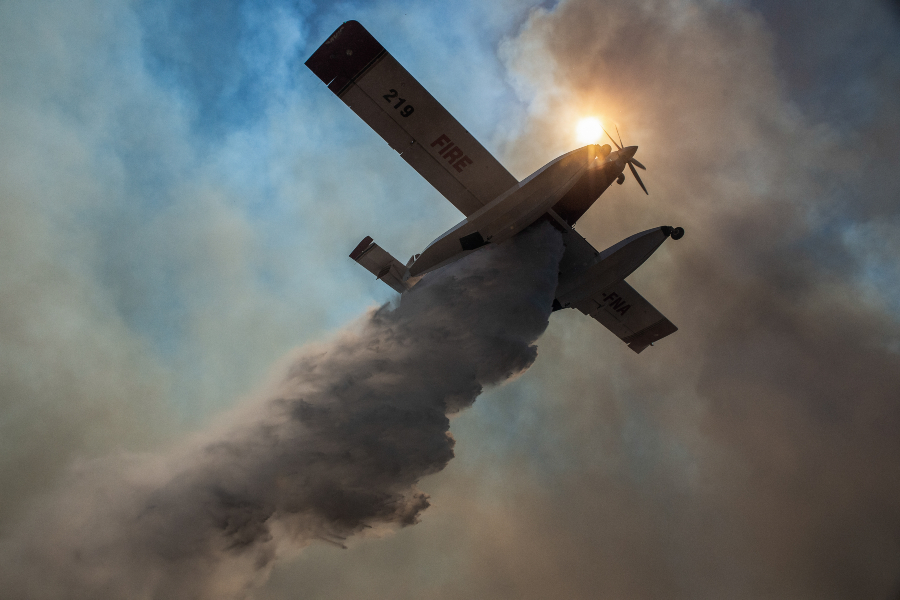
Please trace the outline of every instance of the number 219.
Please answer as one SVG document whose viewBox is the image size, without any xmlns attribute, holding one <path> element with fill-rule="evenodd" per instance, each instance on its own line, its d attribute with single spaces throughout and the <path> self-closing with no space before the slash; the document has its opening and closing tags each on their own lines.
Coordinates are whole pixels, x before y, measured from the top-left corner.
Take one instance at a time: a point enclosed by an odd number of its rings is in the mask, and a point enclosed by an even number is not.
<svg viewBox="0 0 900 600">
<path fill-rule="evenodd" d="M 395 89 L 390 89 L 388 94 L 386 94 L 382 97 L 389 103 L 393 103 L 393 99 L 397 98 L 397 103 L 393 105 L 393 108 L 401 110 L 400 111 L 401 116 L 407 117 L 414 112 L 414 107 L 408 104 L 401 109 L 400 107 L 407 101 L 403 98 L 398 98 L 399 94 Z"/>
</svg>

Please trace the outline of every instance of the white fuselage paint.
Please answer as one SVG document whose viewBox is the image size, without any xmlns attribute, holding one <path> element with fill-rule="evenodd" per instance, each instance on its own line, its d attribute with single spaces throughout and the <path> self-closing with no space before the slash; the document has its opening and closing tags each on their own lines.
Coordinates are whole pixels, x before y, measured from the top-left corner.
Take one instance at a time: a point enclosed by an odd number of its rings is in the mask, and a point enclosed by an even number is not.
<svg viewBox="0 0 900 600">
<path fill-rule="evenodd" d="M 424 250 L 409 269 L 409 276 L 419 276 L 460 259 L 474 250 L 465 248 L 459 239 L 479 233 L 484 243 L 500 243 L 520 232 L 549 211 L 574 185 L 587 170 L 604 164 L 603 147 L 598 145 L 590 145 L 572 151 L 557 158 L 532 174 L 465 219 L 433 242 Z"/>
</svg>

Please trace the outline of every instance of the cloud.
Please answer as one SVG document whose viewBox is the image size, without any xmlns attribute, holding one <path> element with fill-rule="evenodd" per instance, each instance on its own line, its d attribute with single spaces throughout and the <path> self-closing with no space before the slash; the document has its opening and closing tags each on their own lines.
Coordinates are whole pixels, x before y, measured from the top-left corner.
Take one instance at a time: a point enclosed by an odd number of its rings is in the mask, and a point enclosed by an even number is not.
<svg viewBox="0 0 900 600">
<path fill-rule="evenodd" d="M 534 11 L 521 30 L 500 46 L 511 80 L 531 118 L 509 149 L 515 169 L 526 173 L 573 146 L 576 118 L 593 113 L 618 126 L 626 142 L 638 145 L 651 195 L 646 198 L 631 178 L 607 191 L 577 227 L 595 245 L 602 248 L 634 232 L 665 223 L 686 227 L 685 239 L 665 244 L 631 279 L 634 286 L 680 327 L 679 332 L 637 357 L 622 349 L 617 340 L 578 314 L 555 313 L 541 343 L 541 356 L 527 376 L 487 396 L 453 424 L 459 455 L 446 472 L 426 480 L 436 504 L 421 525 L 381 548 L 354 548 L 349 557 L 323 551 L 274 572 L 268 599 L 303 581 L 320 597 L 447 597 L 541 598 L 548 597 L 893 597 L 900 579 L 897 497 L 900 364 L 895 271 L 890 260 L 898 209 L 895 170 L 881 166 L 896 156 L 897 110 L 890 77 L 899 57 L 887 46 L 804 48 L 804 55 L 824 70 L 833 51 L 845 54 L 872 92 L 861 111 L 872 117 L 843 123 L 826 120 L 834 111 L 854 111 L 855 95 L 821 112 L 787 85 L 779 58 L 802 42 L 773 27 L 766 13 L 733 2 L 569 2 Z M 883 5 L 869 2 L 820 27 L 841 29 L 842 39 L 875 28 L 883 40 L 895 35 L 893 20 L 877 25 L 863 16 Z M 379 557 L 439 553 L 437 546 L 451 549 L 432 562 L 412 557 L 402 576 L 410 587 L 382 581 L 375 592 L 367 586 L 386 565 Z M 881 52 L 878 68 L 865 68 L 865 55 Z M 826 85 L 817 101 L 829 102 Z"/>
<path fill-rule="evenodd" d="M 99 285 L 90 264 L 97 248 L 81 217 L 121 190 L 121 164 L 110 154 L 96 149 L 106 132 L 102 127 L 92 127 L 103 109 L 84 98 L 86 80 L 94 76 L 94 65 L 78 64 L 82 51 L 111 42 L 103 25 L 68 12 L 44 13 L 31 4 L 2 6 L 2 72 L 0 124 L 0 258 L 0 432 L 0 523 L 4 528 L 35 492 L 47 489 L 61 473 L 72 455 L 97 455 L 119 447 L 139 449 L 166 437 L 163 431 L 172 424 L 162 407 L 172 381 L 164 365 L 150 357 L 146 340 L 132 330 L 117 311 L 112 296 Z M 104 108 L 117 113 L 117 95 Z M 128 22 L 109 23 L 127 30 Z"/>
<path fill-rule="evenodd" d="M 470 406 L 485 386 L 498 384 L 530 367 L 537 353 L 533 343 L 547 325 L 562 247 L 559 234 L 546 223 L 500 246 L 488 248 L 424 280 L 395 307 L 384 306 L 333 340 L 301 351 L 290 363 L 284 380 L 262 401 L 242 406 L 228 424 L 204 435 L 202 441 L 167 455 L 101 460 L 83 465 L 57 496 L 39 508 L 2 545 L 4 592 L 14 597 L 131 597 L 204 598 L 237 597 L 264 575 L 275 556 L 319 539 L 339 543 L 367 529 L 415 524 L 428 503 L 427 495 L 414 487 L 420 478 L 442 470 L 454 454 L 447 416 Z"/>
<path fill-rule="evenodd" d="M 3 3 L 0 7 L 0 153 L 0 319 L 2 518 L 4 535 L 29 527 L 20 516 L 50 486 L 120 509 L 110 519 L 123 519 L 181 468 L 222 476 L 216 456 L 179 465 L 118 455 L 168 443 L 245 395 L 288 348 L 346 322 L 387 289 L 345 259 L 350 248 L 368 233 L 402 258 L 418 250 L 454 219 L 452 210 L 311 76 L 293 68 L 291 53 L 312 48 L 344 18 L 358 18 L 517 175 L 523 176 L 576 145 L 573 125 L 587 113 L 618 125 L 626 142 L 638 145 L 651 196 L 645 197 L 631 179 L 605 193 L 578 228 L 598 248 L 660 223 L 685 226 L 686 238 L 664 245 L 630 281 L 681 330 L 637 357 L 594 322 L 570 311 L 555 312 L 532 369 L 452 419 L 456 459 L 416 485 L 432 497 L 420 524 L 383 539 L 352 543 L 347 552 L 323 543 L 279 564 L 255 597 L 401 597 L 694 596 L 886 597 L 896 593 L 900 571 L 896 504 L 897 276 L 893 251 L 898 231 L 897 21 L 882 2 L 823 3 L 812 16 L 804 3 L 676 1 L 670 2 L 568 1 L 533 9 L 520 2 L 489 8 L 323 5 L 298 17 L 283 5 L 242 5 L 222 70 L 186 69 L 183 81 L 152 61 L 172 50 L 145 10 L 171 5 L 97 2 L 79 8 L 56 2 Z M 98 515 L 85 501 L 59 529 L 60 549 L 86 544 L 99 553 L 123 546 L 116 527 L 79 542 L 73 535 Z M 236 574 L 222 589 L 240 588 L 255 569 L 240 552 L 236 562 L 208 562 Z M 233 535 L 253 541 L 260 516 L 250 510 Z M 147 565 L 140 550 L 111 564 Z M 171 508 L 185 488 L 172 484 L 163 495 Z M 199 543 L 224 557 L 219 534 Z M 183 569 L 205 581 L 211 572 L 194 562 Z M 56 514 L 53 503 L 33 507 L 37 514 Z M 273 526 L 272 545 L 291 536 Z M 264 541 L 249 546 L 268 562 Z M 72 460 L 83 466 L 62 479 Z"/>
<path fill-rule="evenodd" d="M 891 432 L 900 421 L 896 310 L 877 300 L 891 293 L 892 272 L 870 295 L 856 285 L 862 277 L 856 253 L 835 232 L 854 228 L 875 210 L 888 217 L 879 230 L 865 226 L 869 245 L 884 249 L 899 206 L 882 194 L 897 184 L 895 173 L 872 174 L 859 165 L 889 155 L 804 114 L 787 95 L 778 74 L 771 33 L 758 13 L 713 3 L 564 2 L 552 11 L 538 11 L 505 51 L 515 75 L 526 80 L 553 83 L 533 87 L 534 127 L 519 146 L 537 148 L 561 137 L 569 105 L 594 106 L 621 128 L 626 141 L 640 145 L 651 197 L 644 200 L 632 181 L 604 196 L 579 227 L 591 239 L 618 239 L 630 232 L 666 222 L 686 226 L 686 238 L 663 248 L 634 278 L 635 286 L 679 326 L 681 331 L 638 360 L 598 346 L 603 337 L 569 334 L 558 354 L 532 372 L 534 387 L 565 405 L 540 423 L 558 423 L 559 430 L 539 438 L 576 436 L 562 448 L 582 471 L 576 476 L 547 465 L 559 493 L 515 522 L 552 522 L 538 538 L 552 540 L 558 527 L 571 542 L 543 555 L 552 564 L 563 564 L 562 556 L 592 556 L 606 578 L 570 573 L 582 596 L 598 585 L 603 594 L 637 597 L 757 596 L 887 596 L 898 577 L 897 512 L 890 499 L 897 496 L 897 439 Z M 552 503 L 575 507 L 584 495 L 595 500 L 574 519 Z M 895 109 L 878 104 L 880 127 L 893 127 Z M 873 179 L 862 191 L 847 185 L 865 173 Z M 593 542 L 581 542 L 578 531 L 593 531 Z M 585 413 L 584 404 L 593 401 L 604 406 Z M 611 521 L 631 524 L 617 531 Z M 577 449 L 582 443 L 599 455 Z"/>
</svg>

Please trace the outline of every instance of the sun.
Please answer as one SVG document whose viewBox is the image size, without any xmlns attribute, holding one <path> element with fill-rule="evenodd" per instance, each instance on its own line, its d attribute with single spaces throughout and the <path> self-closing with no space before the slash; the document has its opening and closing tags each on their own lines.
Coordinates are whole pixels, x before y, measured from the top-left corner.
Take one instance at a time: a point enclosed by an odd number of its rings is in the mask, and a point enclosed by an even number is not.
<svg viewBox="0 0 900 600">
<path fill-rule="evenodd" d="M 585 144 L 595 144 L 599 142 L 603 135 L 603 128 L 599 119 L 595 117 L 586 117 L 579 120 L 576 127 L 576 135 L 579 142 Z"/>
</svg>

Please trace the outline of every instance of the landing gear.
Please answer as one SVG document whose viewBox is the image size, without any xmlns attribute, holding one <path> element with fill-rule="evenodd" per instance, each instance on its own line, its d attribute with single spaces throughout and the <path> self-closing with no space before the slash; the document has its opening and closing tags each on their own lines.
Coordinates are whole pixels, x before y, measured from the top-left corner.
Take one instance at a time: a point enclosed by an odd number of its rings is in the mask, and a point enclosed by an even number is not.
<svg viewBox="0 0 900 600">
<path fill-rule="evenodd" d="M 620 185 L 622 185 L 624 183 L 625 179 L 624 173 L 620 173 L 617 177 L 616 182 Z"/>
<path fill-rule="evenodd" d="M 677 227 L 672 230 L 672 231 L 670 235 L 673 240 L 678 240 L 682 238 L 684 234 L 684 229 L 681 227 Z"/>
</svg>

